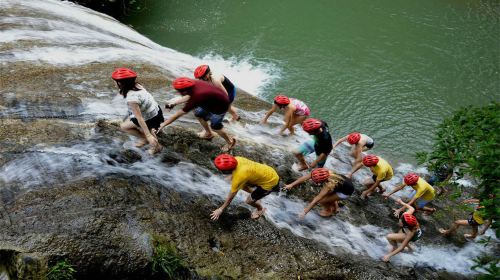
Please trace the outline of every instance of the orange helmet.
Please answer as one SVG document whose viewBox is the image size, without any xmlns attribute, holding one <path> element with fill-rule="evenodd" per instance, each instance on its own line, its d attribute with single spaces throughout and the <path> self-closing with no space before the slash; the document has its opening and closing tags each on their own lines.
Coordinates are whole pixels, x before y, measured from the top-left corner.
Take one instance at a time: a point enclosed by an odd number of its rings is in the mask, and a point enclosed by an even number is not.
<svg viewBox="0 0 500 280">
<path fill-rule="evenodd" d="M 175 89 L 178 90 L 183 90 L 191 87 L 195 84 L 193 80 L 189 78 L 185 77 L 179 77 L 174 80 L 172 84 Z"/>
<path fill-rule="evenodd" d="M 137 76 L 136 72 L 132 71 L 131 69 L 125 68 L 117 68 L 112 74 L 112 79 L 117 80 L 127 79 L 132 78 L 136 78 Z"/>
<path fill-rule="evenodd" d="M 278 105 L 279 106 L 285 106 L 289 104 L 290 104 L 290 100 L 287 96 L 283 95 L 279 95 L 274 98 L 274 103 Z"/>
<path fill-rule="evenodd" d="M 327 181 L 330 175 L 330 173 L 328 169 L 324 168 L 315 168 L 311 173 L 311 177 L 314 183 L 319 184 Z"/>
<path fill-rule="evenodd" d="M 229 171 L 234 170 L 237 166 L 238 163 L 236 159 L 232 155 L 226 154 L 221 154 L 214 159 L 214 163 L 217 169 L 221 171 Z"/>
<path fill-rule="evenodd" d="M 416 217 L 414 215 L 406 213 L 405 212 L 402 216 L 402 222 L 411 227 L 412 227 L 416 226 L 418 223 Z"/>
<path fill-rule="evenodd" d="M 354 133 L 349 134 L 347 140 L 351 145 L 356 144 L 360 141 L 361 136 L 360 133 L 356 132 L 352 132 Z"/>
<path fill-rule="evenodd" d="M 409 186 L 412 186 L 416 184 L 419 179 L 419 176 L 417 174 L 413 173 L 408 173 L 404 178 L 404 183 Z"/>
<path fill-rule="evenodd" d="M 302 126 L 303 130 L 310 134 L 314 133 L 315 132 L 322 126 L 322 122 L 320 120 L 312 118 L 308 118 L 302 122 Z"/>
<path fill-rule="evenodd" d="M 368 167 L 371 167 L 377 165 L 379 161 L 379 158 L 377 156 L 373 155 L 369 154 L 371 155 L 366 155 L 363 159 L 363 164 Z"/>
<path fill-rule="evenodd" d="M 210 69 L 208 65 L 201 65 L 197 67 L 194 72 L 194 76 L 196 79 L 200 79 L 205 76 L 209 71 L 210 73 Z"/>
</svg>

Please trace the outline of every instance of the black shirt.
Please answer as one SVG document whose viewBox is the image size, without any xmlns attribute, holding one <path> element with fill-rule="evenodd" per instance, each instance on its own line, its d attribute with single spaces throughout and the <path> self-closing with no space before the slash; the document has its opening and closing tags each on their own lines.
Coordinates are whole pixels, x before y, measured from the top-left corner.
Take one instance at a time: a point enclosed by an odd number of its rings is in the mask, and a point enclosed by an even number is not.
<svg viewBox="0 0 500 280">
<path fill-rule="evenodd" d="M 322 131 L 320 134 L 314 135 L 315 143 L 314 148 L 317 156 L 323 153 L 327 155 L 331 152 L 333 148 L 332 139 L 331 135 L 330 135 L 328 126 L 325 121 L 321 121 L 322 123 Z"/>
</svg>

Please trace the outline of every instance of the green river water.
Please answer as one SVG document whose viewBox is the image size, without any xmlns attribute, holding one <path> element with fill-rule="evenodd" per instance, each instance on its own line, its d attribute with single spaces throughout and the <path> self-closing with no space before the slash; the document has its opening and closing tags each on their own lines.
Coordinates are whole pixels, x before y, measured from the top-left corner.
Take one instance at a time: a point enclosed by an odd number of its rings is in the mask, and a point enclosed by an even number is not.
<svg viewBox="0 0 500 280">
<path fill-rule="evenodd" d="M 372 136 L 376 143 L 374 152 L 397 162 L 414 162 L 414 151 L 429 150 L 436 126 L 460 106 L 478 105 L 500 100 L 500 45 L 499 2 L 454 0 L 384 1 L 284 0 L 280 1 L 262 0 L 221 0 L 217 1 L 173 0 L 142 0 L 142 11 L 129 14 L 123 21 L 161 45 L 195 56 L 218 55 L 225 59 L 236 61 L 248 61 L 256 67 L 263 67 L 272 77 L 257 94 L 270 101 L 279 92 L 301 99 L 311 107 L 312 116 L 327 120 L 336 138 L 355 130 Z M 230 78 L 232 73 L 223 73 Z"/>
</svg>

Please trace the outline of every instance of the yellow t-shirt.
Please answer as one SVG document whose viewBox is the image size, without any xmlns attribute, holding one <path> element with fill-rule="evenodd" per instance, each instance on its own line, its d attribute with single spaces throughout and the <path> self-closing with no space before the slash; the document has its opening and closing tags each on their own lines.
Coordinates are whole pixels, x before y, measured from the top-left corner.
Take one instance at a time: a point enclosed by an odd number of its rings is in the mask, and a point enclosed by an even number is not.
<svg viewBox="0 0 500 280">
<path fill-rule="evenodd" d="M 481 225 L 484 224 L 484 220 L 481 214 L 478 210 L 475 210 L 472 215 L 473 215 L 473 219 L 479 224 Z"/>
<path fill-rule="evenodd" d="M 393 170 L 389 163 L 385 160 L 380 157 L 376 157 L 379 159 L 378 164 L 372 167 L 372 172 L 377 176 L 376 179 L 382 181 L 390 180 L 393 176 Z"/>
<path fill-rule="evenodd" d="M 435 191 L 433 187 L 429 184 L 422 178 L 419 178 L 417 182 L 414 186 L 410 186 L 416 191 L 415 197 L 418 198 L 422 197 L 422 199 L 427 200 L 432 200 L 435 196 Z"/>
<path fill-rule="evenodd" d="M 279 181 L 279 177 L 275 170 L 271 167 L 267 165 L 258 163 L 242 157 L 235 157 L 238 163 L 236 169 L 233 171 L 232 176 L 231 192 L 234 193 L 246 186 L 259 186 L 266 190 L 270 190 L 277 185 Z"/>
</svg>

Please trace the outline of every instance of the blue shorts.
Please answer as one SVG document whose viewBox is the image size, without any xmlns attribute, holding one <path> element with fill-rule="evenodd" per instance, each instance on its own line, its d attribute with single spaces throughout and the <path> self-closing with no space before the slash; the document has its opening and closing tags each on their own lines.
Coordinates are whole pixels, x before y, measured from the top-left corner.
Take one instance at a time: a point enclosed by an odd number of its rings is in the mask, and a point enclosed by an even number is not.
<svg viewBox="0 0 500 280">
<path fill-rule="evenodd" d="M 315 141 L 314 140 L 310 140 L 305 142 L 298 147 L 297 152 L 305 156 L 315 152 L 314 145 L 315 145 Z M 317 167 L 322 167 L 324 166 L 326 162 L 326 157 L 325 159 L 317 164 Z"/>
<path fill-rule="evenodd" d="M 211 113 L 200 107 L 198 107 L 194 110 L 194 114 L 196 117 L 204 119 L 206 121 L 210 121 L 210 127 L 215 130 L 219 130 L 223 128 L 223 121 L 225 114 L 215 114 Z"/>
</svg>

